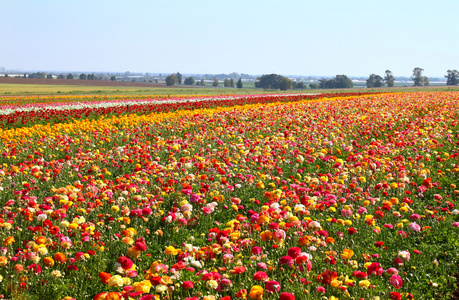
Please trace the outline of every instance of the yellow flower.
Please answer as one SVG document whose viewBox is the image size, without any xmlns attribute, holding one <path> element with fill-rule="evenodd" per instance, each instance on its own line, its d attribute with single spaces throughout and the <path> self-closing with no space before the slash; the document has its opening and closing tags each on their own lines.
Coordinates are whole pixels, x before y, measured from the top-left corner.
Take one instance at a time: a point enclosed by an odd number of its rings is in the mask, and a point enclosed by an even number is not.
<svg viewBox="0 0 459 300">
<path fill-rule="evenodd" d="M 359 287 L 363 287 L 368 288 L 370 284 L 370 281 L 368 280 L 363 280 L 359 282 Z"/>
<path fill-rule="evenodd" d="M 124 283 L 123 279 L 124 278 L 119 275 L 114 275 L 109 279 L 108 284 L 110 287 L 114 286 L 118 287 L 122 287 Z"/>
<path fill-rule="evenodd" d="M 179 254 L 180 249 L 174 249 L 176 248 L 172 246 L 168 246 L 165 251 L 165 254 L 168 255 L 172 255 L 174 256 Z"/>
</svg>

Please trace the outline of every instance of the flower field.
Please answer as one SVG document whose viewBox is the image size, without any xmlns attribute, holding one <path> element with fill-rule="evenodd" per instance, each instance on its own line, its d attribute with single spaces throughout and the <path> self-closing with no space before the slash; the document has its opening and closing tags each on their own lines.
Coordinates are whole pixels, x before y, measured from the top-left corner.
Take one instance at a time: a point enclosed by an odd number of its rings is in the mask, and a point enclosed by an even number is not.
<svg viewBox="0 0 459 300">
<path fill-rule="evenodd" d="M 287 95 L 266 95 L 219 97 L 134 98 L 129 96 L 91 97 L 0 97 L 0 299 L 187 299 L 192 300 L 267 299 L 448 299 L 457 295 L 459 271 L 459 212 L 457 208 L 459 168 L 459 93 L 453 92 L 425 93 Z"/>
</svg>

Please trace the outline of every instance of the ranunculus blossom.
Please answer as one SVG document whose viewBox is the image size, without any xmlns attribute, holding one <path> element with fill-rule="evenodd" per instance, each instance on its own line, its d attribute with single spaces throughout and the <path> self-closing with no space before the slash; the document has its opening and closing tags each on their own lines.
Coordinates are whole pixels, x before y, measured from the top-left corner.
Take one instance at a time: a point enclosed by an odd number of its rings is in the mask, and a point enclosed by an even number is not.
<svg viewBox="0 0 459 300">
<path fill-rule="evenodd" d="M 421 228 L 419 224 L 413 222 L 409 224 L 409 226 L 412 231 L 419 232 L 421 231 Z"/>
<path fill-rule="evenodd" d="M 293 294 L 286 292 L 284 292 L 280 294 L 279 299 L 280 300 L 295 300 L 295 296 Z"/>
<path fill-rule="evenodd" d="M 403 281 L 401 277 L 399 275 L 395 274 L 390 277 L 390 284 L 396 288 L 397 289 L 401 288 L 403 285 Z"/>
<path fill-rule="evenodd" d="M 277 281 L 267 281 L 265 285 L 266 290 L 272 292 L 279 292 L 281 287 L 279 282 Z"/>
</svg>

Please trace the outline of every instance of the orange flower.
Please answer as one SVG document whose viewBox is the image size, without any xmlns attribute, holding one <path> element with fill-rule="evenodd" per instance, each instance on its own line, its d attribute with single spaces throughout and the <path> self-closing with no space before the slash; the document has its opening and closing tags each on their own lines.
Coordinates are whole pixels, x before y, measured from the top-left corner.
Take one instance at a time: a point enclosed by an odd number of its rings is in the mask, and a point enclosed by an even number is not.
<svg viewBox="0 0 459 300">
<path fill-rule="evenodd" d="M 53 258 L 49 257 L 45 257 L 43 260 L 43 264 L 48 267 L 52 267 L 53 266 L 55 262 L 54 262 Z"/>
<path fill-rule="evenodd" d="M 106 295 L 105 300 L 119 300 L 121 299 L 120 294 L 121 293 L 115 292 L 110 292 Z"/>
<path fill-rule="evenodd" d="M 104 272 L 100 272 L 99 275 L 98 275 L 102 282 L 102 283 L 107 284 L 110 278 L 111 278 L 111 274 Z"/>
<path fill-rule="evenodd" d="M 257 285 L 256 285 L 252 287 L 249 293 L 250 300 L 251 299 L 262 299 L 263 295 L 263 288 L 261 286 Z"/>
<path fill-rule="evenodd" d="M 61 263 L 65 262 L 67 260 L 66 255 L 60 252 L 56 253 L 54 256 L 54 260 Z"/>
<path fill-rule="evenodd" d="M 273 233 L 269 231 L 265 231 L 261 233 L 260 232 L 260 237 L 262 241 L 264 241 L 271 240 L 273 237 Z"/>
<path fill-rule="evenodd" d="M 11 237 L 7 237 L 3 242 L 3 245 L 6 246 L 10 245 L 15 242 L 15 241 L 14 237 L 10 236 Z"/>
<path fill-rule="evenodd" d="M 342 255 L 341 253 L 341 258 L 344 259 L 349 259 L 354 255 L 354 251 L 350 249 L 344 249 Z"/>
</svg>

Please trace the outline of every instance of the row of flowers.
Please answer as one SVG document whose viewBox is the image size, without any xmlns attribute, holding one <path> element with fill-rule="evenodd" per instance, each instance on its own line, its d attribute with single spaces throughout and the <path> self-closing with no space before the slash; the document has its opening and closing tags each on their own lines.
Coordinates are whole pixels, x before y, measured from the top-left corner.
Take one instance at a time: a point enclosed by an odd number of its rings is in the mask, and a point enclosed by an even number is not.
<svg viewBox="0 0 459 300">
<path fill-rule="evenodd" d="M 347 94 L 294 94 L 272 95 L 217 96 L 195 97 L 174 96 L 173 98 L 169 98 L 162 97 L 135 99 L 124 97 L 115 96 L 108 99 L 104 97 L 97 98 L 95 97 L 85 101 L 56 101 L 50 102 L 46 101 L 38 103 L 34 101 L 19 105 L 7 104 L 0 104 L 0 128 L 14 128 L 38 124 L 56 123 L 68 121 L 74 119 L 96 118 L 100 116 L 128 114 L 133 113 L 142 114 L 156 112 L 161 112 L 174 111 L 180 109 L 191 109 L 206 108 L 218 106 L 228 106 L 241 105 L 255 103 L 269 103 L 283 101 L 296 101 L 306 99 L 315 99 L 323 97 L 332 97 L 354 95 L 359 95 L 363 93 L 351 93 Z"/>
<path fill-rule="evenodd" d="M 456 207 L 459 191 L 456 186 L 459 170 L 459 134 L 458 130 L 459 93 L 405 93 L 300 100 L 183 110 L 165 113 L 131 114 L 46 126 L 46 131 L 39 126 L 2 132 L 0 167 L 0 267 L 1 293 L 5 298 L 50 299 L 275 299 L 402 299 L 447 298 L 455 292 L 458 255 L 459 211 Z"/>
</svg>

